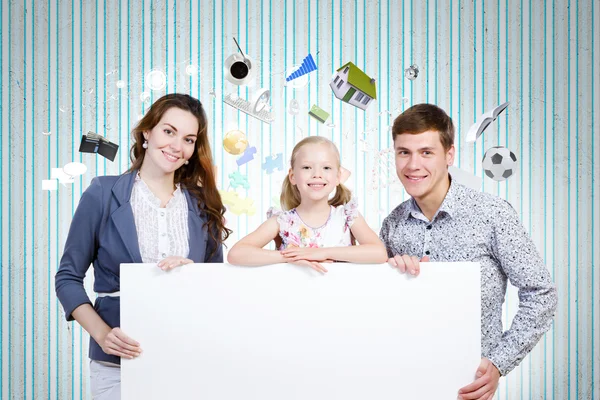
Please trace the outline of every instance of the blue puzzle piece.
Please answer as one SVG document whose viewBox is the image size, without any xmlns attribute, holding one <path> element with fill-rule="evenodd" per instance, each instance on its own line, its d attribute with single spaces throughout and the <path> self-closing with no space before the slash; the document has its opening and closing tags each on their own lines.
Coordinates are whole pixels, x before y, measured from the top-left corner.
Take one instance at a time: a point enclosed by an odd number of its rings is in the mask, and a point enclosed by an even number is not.
<svg viewBox="0 0 600 400">
<path fill-rule="evenodd" d="M 249 189 L 250 185 L 248 181 L 248 177 L 244 175 L 243 175 L 238 171 L 236 171 L 228 175 L 230 179 L 230 184 L 234 189 L 240 186 L 241 186 L 245 189 Z"/>
<path fill-rule="evenodd" d="M 271 156 L 265 158 L 265 163 L 262 164 L 262 168 L 267 171 L 267 174 L 272 174 L 276 168 L 280 171 L 283 171 L 283 155 L 282 153 L 278 153 L 275 158 Z"/>
<path fill-rule="evenodd" d="M 237 165 L 240 166 L 247 163 L 252 160 L 254 159 L 254 154 L 257 152 L 256 147 L 252 146 L 252 147 L 247 148 L 242 156 L 236 160 Z"/>
</svg>

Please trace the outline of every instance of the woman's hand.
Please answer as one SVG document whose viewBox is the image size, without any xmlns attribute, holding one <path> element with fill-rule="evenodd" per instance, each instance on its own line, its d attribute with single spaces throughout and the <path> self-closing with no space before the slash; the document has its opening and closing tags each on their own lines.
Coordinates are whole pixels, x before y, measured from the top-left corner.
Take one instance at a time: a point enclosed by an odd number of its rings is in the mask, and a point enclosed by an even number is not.
<svg viewBox="0 0 600 400">
<path fill-rule="evenodd" d="M 171 256 L 164 259 L 158 263 L 158 267 L 165 271 L 169 270 L 182 265 L 193 263 L 193 260 L 188 259 L 183 257 L 173 256 Z"/>
<path fill-rule="evenodd" d="M 286 258 L 286 262 L 293 263 L 300 260 L 304 260 L 316 262 L 325 262 L 329 260 L 327 252 L 327 248 L 293 247 L 289 247 L 279 252 Z"/>
<path fill-rule="evenodd" d="M 115 327 L 105 335 L 103 339 L 98 342 L 103 351 L 107 354 L 132 359 L 140 355 L 142 351 L 138 342 L 132 339 L 122 332 L 119 327 Z"/>
</svg>

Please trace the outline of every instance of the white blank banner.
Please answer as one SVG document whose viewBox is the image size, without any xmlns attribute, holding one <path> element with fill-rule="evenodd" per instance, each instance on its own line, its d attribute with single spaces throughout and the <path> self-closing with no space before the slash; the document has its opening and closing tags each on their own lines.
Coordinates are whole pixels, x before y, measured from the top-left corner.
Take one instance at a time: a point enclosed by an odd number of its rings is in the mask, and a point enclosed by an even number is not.
<svg viewBox="0 0 600 400">
<path fill-rule="evenodd" d="M 456 399 L 459 388 L 471 382 L 480 361 L 480 271 L 478 263 L 425 263 L 418 278 L 403 275 L 386 265 L 335 264 L 325 264 L 329 272 L 323 276 L 312 270 L 287 264 L 280 264 L 261 267 L 239 267 L 226 264 L 190 264 L 165 273 L 154 264 L 121 264 L 121 327 L 125 333 L 140 342 L 143 352 L 136 360 L 122 360 L 122 399 L 281 400 Z"/>
</svg>

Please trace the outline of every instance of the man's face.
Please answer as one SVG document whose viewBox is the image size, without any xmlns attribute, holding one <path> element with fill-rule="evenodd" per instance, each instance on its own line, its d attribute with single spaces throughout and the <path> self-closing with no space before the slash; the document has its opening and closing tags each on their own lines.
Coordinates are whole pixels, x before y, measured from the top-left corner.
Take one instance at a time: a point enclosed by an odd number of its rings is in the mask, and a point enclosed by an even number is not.
<svg viewBox="0 0 600 400">
<path fill-rule="evenodd" d="M 455 150 L 453 145 L 449 150 L 445 151 L 441 142 L 439 132 L 430 130 L 419 134 L 399 134 L 394 141 L 396 172 L 408 194 L 418 200 L 424 200 L 441 188 L 448 176 L 448 167 L 453 163 Z"/>
</svg>

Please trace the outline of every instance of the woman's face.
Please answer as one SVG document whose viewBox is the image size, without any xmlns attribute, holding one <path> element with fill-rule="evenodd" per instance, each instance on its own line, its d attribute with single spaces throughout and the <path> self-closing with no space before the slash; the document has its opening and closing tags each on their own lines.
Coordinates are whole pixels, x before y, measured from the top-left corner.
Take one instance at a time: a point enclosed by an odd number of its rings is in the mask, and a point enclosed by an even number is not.
<svg viewBox="0 0 600 400">
<path fill-rule="evenodd" d="M 193 154 L 199 128 L 198 120 L 191 112 L 180 109 L 176 107 L 172 107 L 165 112 L 158 123 L 152 130 L 144 132 L 144 137 L 148 144 L 144 159 L 144 163 L 151 163 L 154 167 L 168 174 L 172 173 L 183 165 Z"/>
</svg>

